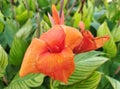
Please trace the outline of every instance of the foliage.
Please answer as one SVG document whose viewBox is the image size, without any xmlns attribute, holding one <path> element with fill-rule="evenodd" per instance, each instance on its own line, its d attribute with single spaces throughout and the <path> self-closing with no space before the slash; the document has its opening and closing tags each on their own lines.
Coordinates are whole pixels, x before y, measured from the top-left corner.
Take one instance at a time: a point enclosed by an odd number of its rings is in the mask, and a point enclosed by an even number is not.
<svg viewBox="0 0 120 89">
<path fill-rule="evenodd" d="M 21 78 L 18 73 L 19 73 L 20 68 L 24 55 L 32 39 L 38 36 L 38 33 L 41 34 L 45 32 L 51 28 L 51 25 L 47 15 L 48 12 L 51 13 L 51 4 L 55 4 L 60 11 L 61 5 L 61 4 L 60 0 L 0 0 L 0 89 L 119 89 L 120 85 L 120 75 L 119 77 L 120 71 L 120 0 L 114 0 L 111 2 L 105 2 L 108 0 L 64 0 L 63 11 L 64 9 L 65 19 L 65 24 L 70 26 L 73 27 L 78 28 L 78 24 L 81 19 L 85 24 L 87 29 L 88 29 L 92 32 L 94 36 L 99 36 L 108 35 L 110 36 L 110 40 L 104 45 L 104 47 L 97 50 L 83 53 L 77 54 L 74 59 L 76 68 L 74 72 L 70 77 L 67 84 L 62 83 L 58 81 L 50 79 L 50 78 L 42 74 L 30 74 L 26 76 Z"/>
</svg>

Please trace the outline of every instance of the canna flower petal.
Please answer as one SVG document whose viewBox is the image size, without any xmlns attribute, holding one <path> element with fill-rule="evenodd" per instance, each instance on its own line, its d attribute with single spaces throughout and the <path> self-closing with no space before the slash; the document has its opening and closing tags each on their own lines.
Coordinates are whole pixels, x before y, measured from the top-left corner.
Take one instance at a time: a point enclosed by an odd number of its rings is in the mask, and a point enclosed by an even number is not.
<svg viewBox="0 0 120 89">
<path fill-rule="evenodd" d="M 48 52 L 42 55 L 41 54 L 39 60 L 36 65 L 38 68 L 38 69 L 40 72 L 45 74 L 51 77 L 56 80 L 63 81 L 61 82 L 67 83 L 68 79 L 73 72 L 75 68 L 74 63 L 72 50 L 68 48 L 63 49 L 60 53 L 52 53 Z"/>
<path fill-rule="evenodd" d="M 55 25 L 60 25 L 64 24 L 64 12 L 62 10 L 61 18 L 58 13 L 55 5 L 52 5 L 52 17 L 48 12 L 48 16 L 53 27 Z"/>
<path fill-rule="evenodd" d="M 75 52 L 73 53 L 78 53 L 87 52 L 88 51 L 97 49 L 103 46 L 105 43 L 106 42 L 109 40 L 109 36 L 98 37 L 94 37 L 91 33 L 90 31 L 86 30 L 84 30 L 84 24 L 85 23 L 81 22 L 80 23 L 81 32 L 83 37 L 82 43 L 81 41 L 78 46 L 75 47 L 73 51 Z"/>
<path fill-rule="evenodd" d="M 52 13 L 53 19 L 56 25 L 58 24 L 62 24 L 60 22 L 60 17 L 59 16 L 56 8 L 55 5 L 52 5 Z"/>
<path fill-rule="evenodd" d="M 61 26 L 55 26 L 55 28 L 53 27 L 52 29 L 45 33 L 38 39 L 37 38 L 33 39 L 25 54 L 22 65 L 20 71 L 20 76 L 22 77 L 28 74 L 33 73 L 43 73 L 53 78 L 54 79 L 61 81 L 65 83 L 67 83 L 68 79 L 73 72 L 75 68 L 74 63 L 74 59 L 73 61 L 74 56 L 72 51 L 69 47 L 65 47 L 65 33 Z M 57 30 L 55 29 L 58 28 Z"/>
<path fill-rule="evenodd" d="M 79 44 L 82 40 L 83 38 L 80 32 L 76 29 L 75 28 L 63 25 L 62 26 L 64 29 L 66 36 L 65 40 L 65 44 L 72 49 L 74 49 L 78 44 L 79 46 Z"/>
<path fill-rule="evenodd" d="M 38 60 L 39 58 L 39 54 L 41 54 L 47 51 L 47 47 L 46 49 L 47 46 L 44 41 L 43 41 L 39 39 L 35 38 L 36 39 L 33 39 L 25 54 L 21 67 L 20 72 L 20 76 L 22 77 L 30 73 L 39 73 L 39 71 L 36 67 L 35 64 Z"/>
<path fill-rule="evenodd" d="M 44 40 L 47 44 L 50 49 L 51 52 L 60 52 L 65 46 L 65 35 L 64 31 L 62 27 L 58 25 L 57 25 L 52 28 L 47 32 L 41 35 L 40 39 Z"/>
</svg>

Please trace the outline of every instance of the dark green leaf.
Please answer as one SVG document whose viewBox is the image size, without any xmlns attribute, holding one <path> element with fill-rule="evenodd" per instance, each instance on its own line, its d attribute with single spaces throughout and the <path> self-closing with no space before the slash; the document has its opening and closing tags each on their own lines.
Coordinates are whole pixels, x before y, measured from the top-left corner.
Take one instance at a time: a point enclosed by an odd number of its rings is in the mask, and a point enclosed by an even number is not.
<svg viewBox="0 0 120 89">
<path fill-rule="evenodd" d="M 12 42 L 16 33 L 18 30 L 17 24 L 13 21 L 8 19 L 7 18 L 7 22 L 5 24 L 5 29 L 4 34 L 6 41 L 11 48 L 11 46 Z"/>
</svg>

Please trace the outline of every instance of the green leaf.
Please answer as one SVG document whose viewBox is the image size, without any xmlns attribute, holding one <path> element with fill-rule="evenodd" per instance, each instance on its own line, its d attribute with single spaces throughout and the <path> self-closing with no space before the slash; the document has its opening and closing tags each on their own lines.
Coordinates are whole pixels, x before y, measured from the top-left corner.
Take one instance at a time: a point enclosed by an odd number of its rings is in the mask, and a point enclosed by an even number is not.
<svg viewBox="0 0 120 89">
<path fill-rule="evenodd" d="M 32 26 L 32 22 L 30 18 L 24 25 L 20 30 L 19 28 L 19 30 L 16 34 L 16 36 L 22 39 L 26 39 L 31 35 L 33 31 Z"/>
<path fill-rule="evenodd" d="M 6 48 L 7 44 L 3 33 L 4 32 L 0 33 L 0 43 L 3 48 Z"/>
<path fill-rule="evenodd" d="M 47 10 L 50 8 L 50 4 L 52 4 L 48 1 L 50 0 L 43 0 L 45 1 L 41 0 L 37 0 L 37 2 L 40 8 L 46 11 Z"/>
<path fill-rule="evenodd" d="M 3 24 L 4 20 L 4 17 L 2 13 L 1 12 L 0 10 L 0 32 L 3 32 L 4 28 L 4 22 Z"/>
<path fill-rule="evenodd" d="M 73 25 L 74 27 L 78 27 L 80 20 L 82 20 L 85 24 L 87 29 L 88 28 L 89 28 L 92 18 L 93 12 L 93 7 L 92 2 L 88 0 L 87 4 L 86 2 L 85 5 L 83 7 L 83 11 L 82 9 L 83 13 L 83 15 L 80 11 L 79 13 L 79 9 L 81 5 L 81 3 L 78 7 L 78 10 L 76 12 L 73 17 Z"/>
<path fill-rule="evenodd" d="M 5 24 L 5 29 L 4 34 L 6 41 L 11 48 L 11 46 L 12 42 L 16 33 L 18 30 L 18 28 L 15 22 L 16 21 L 14 21 L 7 19 L 6 23 Z"/>
<path fill-rule="evenodd" d="M 79 23 L 81 19 L 81 15 L 78 11 L 74 14 L 73 19 L 74 23 L 73 24 L 74 27 L 78 27 Z"/>
<path fill-rule="evenodd" d="M 75 56 L 75 64 L 76 68 L 74 72 L 70 77 L 68 81 L 68 85 L 71 84 L 73 84 L 81 81 L 87 78 L 99 67 L 108 60 L 107 58 L 98 56 L 99 55 L 101 55 L 101 52 L 93 51 L 85 53 L 83 53 L 79 54 Z"/>
<path fill-rule="evenodd" d="M 117 52 L 116 44 L 115 43 L 112 35 L 111 34 L 110 30 L 109 29 L 106 22 L 104 22 L 99 28 L 97 31 L 97 35 L 100 36 L 109 35 L 110 37 L 109 41 L 105 43 L 105 46 L 104 44 L 103 48 L 106 53 L 108 53 L 108 56 L 111 57 L 111 58 L 116 56 Z"/>
<path fill-rule="evenodd" d="M 115 42 L 116 42 L 120 41 L 120 25 L 118 28 L 117 26 L 114 30 L 113 28 L 112 35 L 113 37 Z"/>
<path fill-rule="evenodd" d="M 113 88 L 114 89 L 120 89 L 120 82 L 117 80 L 111 77 L 107 76 L 105 76 L 109 81 L 111 84 Z"/>
<path fill-rule="evenodd" d="M 10 50 L 10 63 L 14 65 L 20 65 L 22 61 L 23 57 L 27 47 L 28 47 L 28 43 L 24 40 L 20 38 L 16 37 L 15 37 Z"/>
<path fill-rule="evenodd" d="M 30 87 L 36 87 L 41 85 L 43 81 L 44 77 L 44 75 L 42 74 L 30 74 L 22 78 L 20 78 L 18 74 L 17 74 L 10 84 L 8 85 L 9 86 L 4 89 L 30 89 Z"/>
<path fill-rule="evenodd" d="M 30 19 L 25 23 L 27 24 L 24 24 L 24 25 L 16 34 L 13 42 L 10 50 L 10 63 L 14 65 L 18 65 L 18 67 L 21 63 L 25 52 L 29 44 L 29 41 L 31 37 L 30 37 L 33 32 L 32 25 L 32 23 Z"/>
<path fill-rule="evenodd" d="M 28 13 L 28 10 L 23 11 L 20 15 L 19 13 L 16 17 L 16 19 L 20 24 L 24 24 L 27 20 L 33 16 L 33 11 L 29 11 Z"/>
<path fill-rule="evenodd" d="M 57 89 L 96 89 L 99 83 L 101 78 L 101 74 L 98 72 L 94 72 L 90 77 L 83 81 L 76 83 L 72 85 L 60 85 L 59 88 L 54 88 Z"/>
<path fill-rule="evenodd" d="M 4 74 L 6 67 L 8 64 L 8 57 L 6 53 L 2 47 L 1 46 L 0 44 L 0 76 L 1 78 Z"/>
<path fill-rule="evenodd" d="M 32 0 L 28 0 L 28 4 L 30 9 L 31 10 L 35 11 L 36 10 L 36 6 L 35 5 L 36 1 Z"/>
</svg>

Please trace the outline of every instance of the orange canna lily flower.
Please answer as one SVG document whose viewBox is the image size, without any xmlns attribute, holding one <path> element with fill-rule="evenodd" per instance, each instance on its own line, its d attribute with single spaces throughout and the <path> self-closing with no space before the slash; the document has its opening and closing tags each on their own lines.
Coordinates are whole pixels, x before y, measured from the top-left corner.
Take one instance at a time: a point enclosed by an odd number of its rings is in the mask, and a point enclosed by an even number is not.
<svg viewBox="0 0 120 89">
<path fill-rule="evenodd" d="M 66 36 L 65 40 L 65 44 L 72 49 L 73 49 L 81 42 L 83 38 L 80 32 L 75 28 L 68 26 L 64 25 L 64 14 L 62 10 L 62 13 L 61 18 L 59 15 L 55 6 L 56 5 L 52 5 L 52 16 L 48 13 L 49 18 L 52 25 L 52 26 L 59 25 L 64 29 Z"/>
<path fill-rule="evenodd" d="M 103 46 L 105 43 L 106 42 L 109 40 L 109 36 L 105 35 L 107 36 L 99 37 L 94 37 L 91 33 L 90 31 L 86 30 L 84 30 L 84 23 L 81 21 L 79 24 L 83 38 L 82 42 L 79 43 L 79 45 L 75 47 L 73 51 L 75 52 L 73 53 L 78 53 L 87 52 L 88 51 L 97 49 Z"/>
<path fill-rule="evenodd" d="M 66 36 L 64 31 L 62 27 L 56 25 L 47 32 L 41 35 L 40 39 L 34 38 L 32 41 L 25 54 L 22 65 L 20 71 L 20 76 L 22 77 L 28 74 L 33 73 L 42 73 L 51 77 L 56 80 L 63 81 L 61 82 L 67 83 L 69 77 L 73 72 L 75 68 L 74 61 L 74 55 L 72 51 L 69 47 L 65 46 L 65 36 Z M 57 31 L 56 29 L 57 27 Z"/>
</svg>

